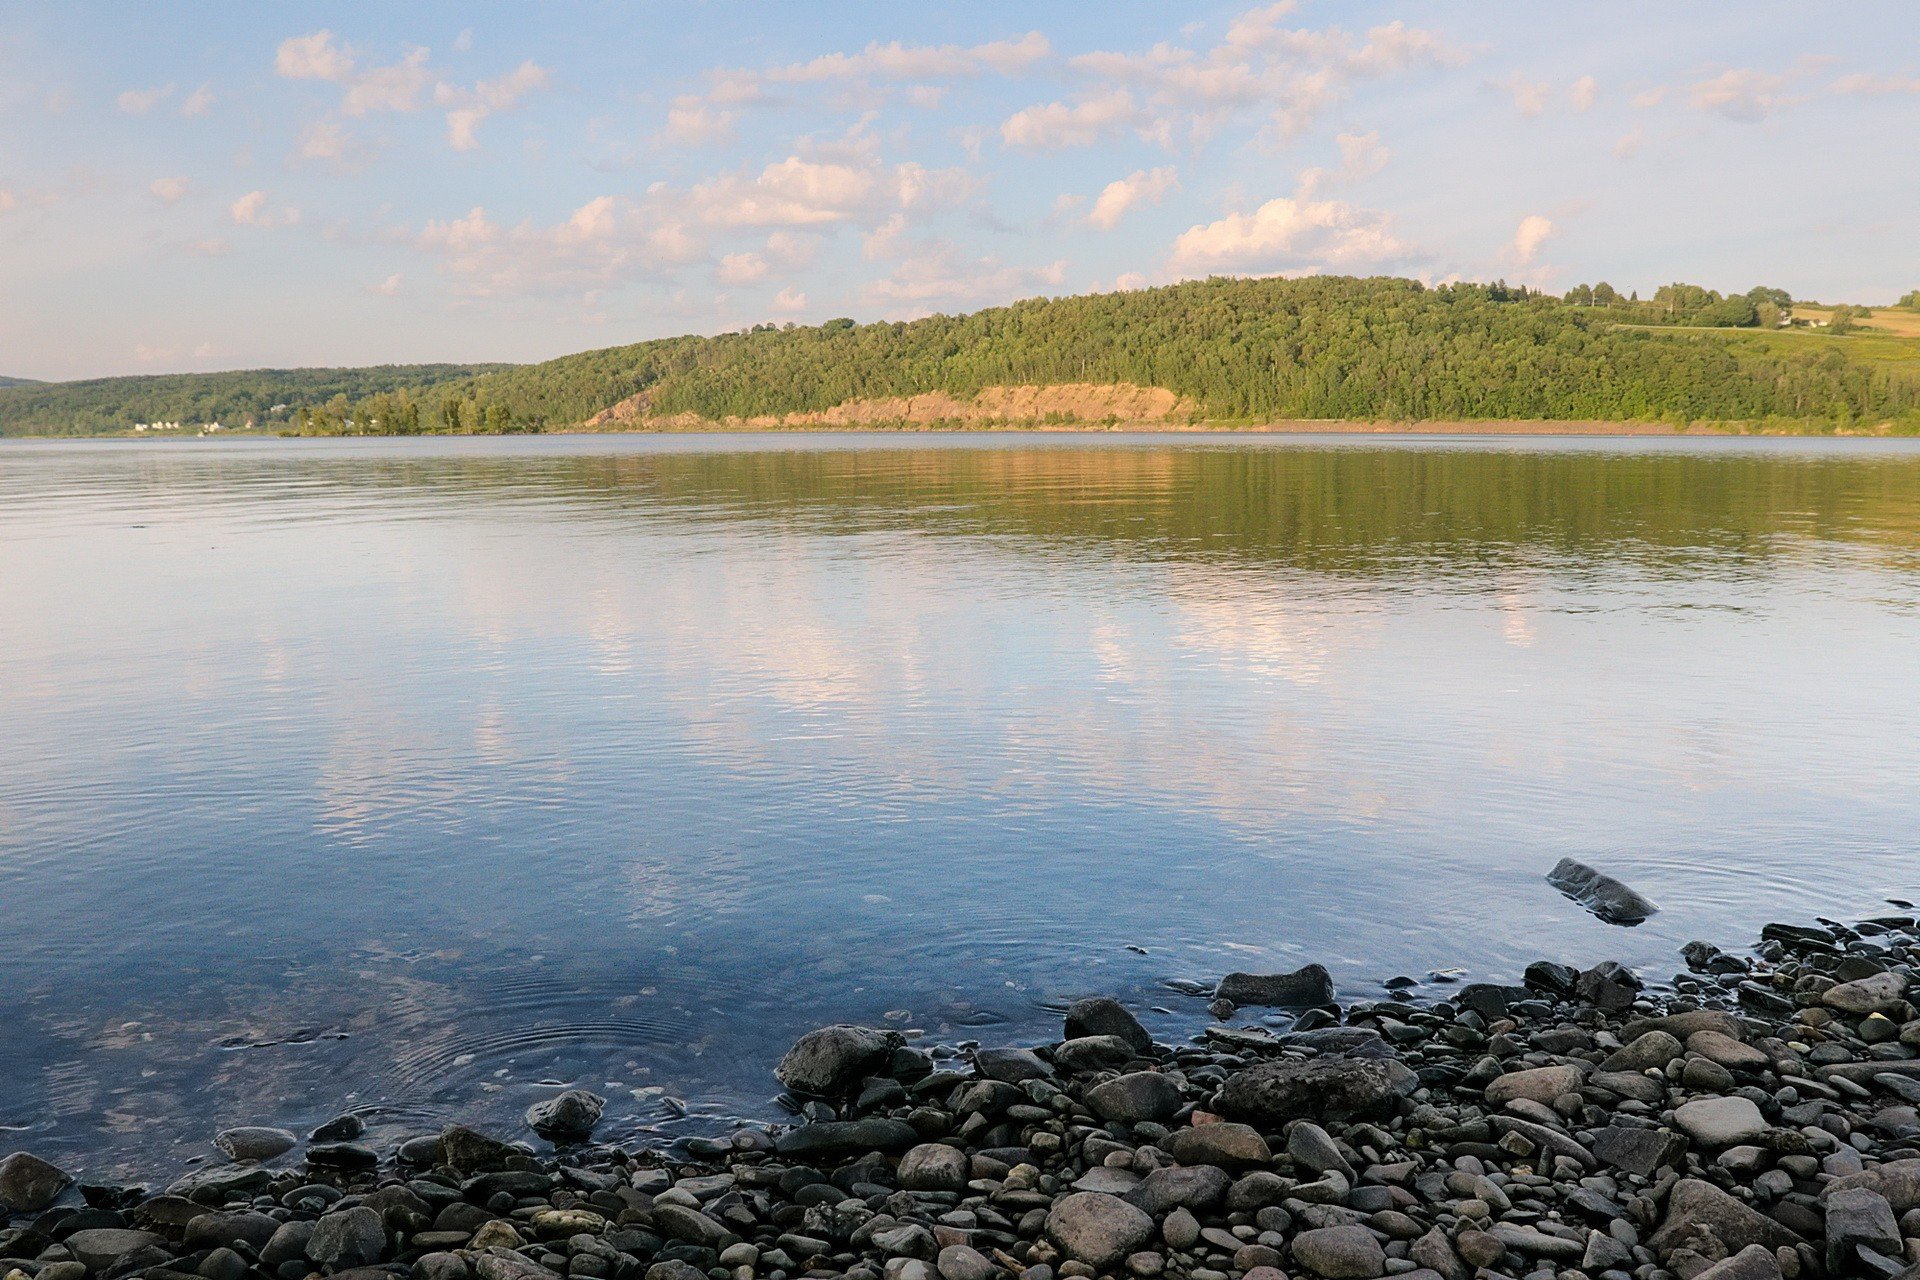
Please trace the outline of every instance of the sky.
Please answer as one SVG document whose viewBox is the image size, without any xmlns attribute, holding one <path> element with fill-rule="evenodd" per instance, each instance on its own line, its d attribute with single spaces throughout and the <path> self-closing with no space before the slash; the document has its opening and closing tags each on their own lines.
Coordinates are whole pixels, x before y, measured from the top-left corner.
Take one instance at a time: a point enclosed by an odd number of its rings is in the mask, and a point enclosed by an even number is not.
<svg viewBox="0 0 1920 1280">
<path fill-rule="evenodd" d="M 896 4 L 696 3 L 145 3 L 0 0 L 0 374 L 48 379 L 244 367 L 534 359 L 665 335 L 841 317 L 904 319 L 1038 296 L 1133 288 L 1216 274 L 1400 274 L 1431 281 L 1499 278 L 1554 290 L 1604 278 L 1624 292 L 1682 279 L 1731 292 L 1764 282 L 1808 299 L 1885 304 L 1920 284 L 1920 48 L 1909 0 L 1803 3 L 1396 2 Z"/>
</svg>

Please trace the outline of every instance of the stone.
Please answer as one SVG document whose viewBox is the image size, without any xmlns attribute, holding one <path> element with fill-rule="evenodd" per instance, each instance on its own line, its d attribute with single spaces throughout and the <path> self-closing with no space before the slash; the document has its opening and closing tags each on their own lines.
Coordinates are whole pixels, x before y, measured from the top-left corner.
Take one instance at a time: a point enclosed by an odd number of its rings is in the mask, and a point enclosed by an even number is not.
<svg viewBox="0 0 1920 1280">
<path fill-rule="evenodd" d="M 1210 1123 L 1175 1130 L 1162 1142 L 1163 1147 L 1182 1165 L 1211 1165 L 1230 1171 L 1263 1166 L 1271 1160 L 1271 1153 L 1263 1137 L 1251 1126 L 1235 1123 Z"/>
<path fill-rule="evenodd" d="M 449 1166 L 467 1173 L 477 1173 L 505 1169 L 508 1161 L 520 1153 L 513 1147 L 462 1125 L 451 1125 L 441 1132 L 440 1143 L 444 1159 Z"/>
<path fill-rule="evenodd" d="M 1758 1106 L 1749 1099 L 1738 1095 L 1699 1098 L 1684 1104 L 1674 1111 L 1674 1124 L 1694 1140 L 1707 1147 L 1726 1147 L 1748 1142 L 1767 1132 L 1769 1127 Z"/>
<path fill-rule="evenodd" d="M 66 1237 L 63 1243 L 75 1259 L 97 1274 L 108 1270 L 126 1256 L 144 1248 L 165 1248 L 165 1238 L 152 1232 L 112 1228 L 99 1228 L 78 1231 Z"/>
<path fill-rule="evenodd" d="M 1652 1017 L 1632 1018 L 1621 1028 L 1621 1037 L 1628 1042 L 1650 1031 L 1663 1031 L 1685 1042 L 1695 1033 L 1705 1030 L 1711 1030 L 1735 1040 L 1744 1040 L 1745 1033 L 1742 1023 L 1735 1015 L 1719 1010 L 1702 1009 L 1685 1011 Z"/>
<path fill-rule="evenodd" d="M 1850 1268 L 1857 1247 L 1864 1247 L 1886 1256 L 1901 1257 L 1903 1246 L 1902 1235 L 1888 1200 L 1870 1188 L 1857 1186 L 1832 1192 L 1826 1198 L 1825 1221 L 1827 1267 L 1834 1275 Z"/>
<path fill-rule="evenodd" d="M 267 1214 L 254 1210 L 214 1211 L 199 1215 L 187 1224 L 183 1242 L 189 1250 L 232 1245 L 243 1242 L 256 1252 L 270 1242 L 281 1226 L 280 1222 Z"/>
<path fill-rule="evenodd" d="M 1050 1077 L 1053 1073 L 1052 1068 L 1031 1049 L 1009 1048 L 985 1048 L 974 1051 L 973 1059 L 976 1071 L 985 1078 L 1013 1084 Z"/>
<path fill-rule="evenodd" d="M 1300 1232 L 1290 1243 L 1296 1262 L 1328 1280 L 1375 1280 L 1386 1273 L 1386 1257 L 1382 1245 L 1367 1227 L 1355 1225 L 1316 1228 Z"/>
<path fill-rule="evenodd" d="M 1072 1074 L 1085 1074 L 1120 1066 L 1134 1059 L 1137 1051 L 1122 1038 L 1110 1036 L 1087 1036 L 1061 1042 L 1053 1051 L 1053 1062 L 1057 1069 Z"/>
<path fill-rule="evenodd" d="M 1620 1011 L 1630 1008 L 1642 985 L 1638 977 L 1618 962 L 1606 961 L 1580 973 L 1574 982 L 1574 995 L 1599 1009 L 1611 1011 Z"/>
<path fill-rule="evenodd" d="M 942 1280 L 990 1280 L 997 1268 L 987 1257 L 968 1245 L 954 1244 L 941 1249 L 937 1257 L 936 1268 Z"/>
<path fill-rule="evenodd" d="M 787 1156 L 831 1158 L 873 1151 L 888 1152 L 903 1152 L 920 1143 L 920 1133 L 903 1121 L 885 1117 L 867 1117 L 852 1121 L 828 1121 L 805 1124 L 780 1135 L 775 1141 L 775 1151 Z"/>
<path fill-rule="evenodd" d="M 704 1213 L 681 1204 L 663 1203 L 656 1200 L 652 1210 L 655 1226 L 664 1236 L 717 1251 L 734 1242 L 738 1238 L 727 1227 Z"/>
<path fill-rule="evenodd" d="M 1125 1194 L 1124 1198 L 1156 1219 L 1177 1207 L 1200 1211 L 1210 1210 L 1228 1193 L 1232 1180 L 1224 1169 L 1210 1163 L 1159 1168 L 1150 1172 L 1137 1188 Z"/>
<path fill-rule="evenodd" d="M 1546 875 L 1549 884 L 1605 922 L 1629 926 L 1643 922 L 1658 911 L 1652 903 L 1620 881 L 1570 857 L 1561 859 Z"/>
<path fill-rule="evenodd" d="M 1288 1127 L 1286 1154 L 1298 1163 L 1316 1172 L 1338 1172 L 1351 1184 L 1358 1180 L 1350 1163 L 1327 1131 L 1313 1122 L 1301 1120 Z"/>
<path fill-rule="evenodd" d="M 827 1097 L 851 1089 L 890 1060 L 894 1049 L 904 1042 L 895 1032 L 842 1024 L 815 1029 L 800 1038 L 782 1058 L 773 1073 L 783 1086 L 798 1093 Z"/>
<path fill-rule="evenodd" d="M 1678 1160 L 1685 1152 L 1685 1142 L 1680 1136 L 1669 1131 L 1619 1126 L 1610 1126 L 1598 1130 L 1591 1144 L 1591 1151 L 1604 1163 L 1642 1177 L 1651 1177 L 1655 1171 Z"/>
<path fill-rule="evenodd" d="M 276 1268 L 284 1263 L 294 1262 L 304 1258 L 315 1225 L 313 1221 L 295 1220 L 279 1224 L 273 1235 L 259 1250 L 260 1263 L 266 1268 Z"/>
<path fill-rule="evenodd" d="M 1074 1002 L 1065 1010 L 1064 1022 L 1065 1038 L 1072 1039 L 1090 1036 L 1111 1036 L 1124 1041 L 1138 1053 L 1144 1053 L 1152 1049 L 1152 1038 L 1135 1016 L 1116 1000 L 1106 997 L 1089 997 Z"/>
<path fill-rule="evenodd" d="M 582 1089 L 569 1089 L 551 1098 L 534 1103 L 525 1112 L 526 1123 L 540 1136 L 556 1143 L 581 1142 L 589 1138 L 602 1117 L 606 1099 Z"/>
<path fill-rule="evenodd" d="M 1611 1072 L 1636 1072 L 1654 1068 L 1663 1068 L 1668 1063 L 1682 1056 L 1684 1049 L 1681 1041 L 1667 1032 L 1655 1030 L 1644 1033 L 1610 1055 L 1599 1064 L 1599 1070 Z"/>
<path fill-rule="evenodd" d="M 1903 975 L 1889 971 L 1838 984 L 1821 993 L 1820 1002 L 1827 1007 L 1858 1015 L 1877 1013 L 1888 1014 L 1898 1011 L 1903 1003 L 1908 981 Z"/>
<path fill-rule="evenodd" d="M 1293 972 L 1264 975 L 1236 972 L 1225 975 L 1216 986 L 1215 996 L 1238 1006 L 1315 1007 L 1332 1004 L 1336 996 L 1330 973 L 1324 966 L 1313 962 Z"/>
<path fill-rule="evenodd" d="M 1476 1268 L 1490 1269 L 1498 1265 L 1506 1257 L 1506 1245 L 1496 1237 L 1487 1232 L 1471 1229 L 1461 1231 L 1455 1238 L 1454 1246 L 1464 1261 Z"/>
<path fill-rule="evenodd" d="M 1103 1119 L 1129 1124 L 1145 1121 L 1164 1121 L 1172 1117 L 1183 1104 L 1181 1090 L 1171 1078 L 1159 1072 L 1144 1071 L 1126 1074 L 1104 1082 L 1087 1091 L 1085 1098 L 1086 1104 Z"/>
<path fill-rule="evenodd" d="M 1229 1075 L 1216 1096 L 1214 1106 L 1223 1114 L 1243 1120 L 1274 1125 L 1297 1119 L 1327 1120 L 1391 1115 L 1400 1100 L 1419 1088 L 1419 1077 L 1398 1059 L 1323 1058 L 1304 1062 L 1281 1061 L 1257 1064 Z"/>
<path fill-rule="evenodd" d="M 908 1150 L 901 1158 L 896 1174 L 901 1186 L 909 1190 L 963 1193 L 969 1178 L 969 1158 L 966 1152 L 943 1144 L 923 1143 Z"/>
<path fill-rule="evenodd" d="M 1871 1190 L 1886 1199 L 1896 1213 L 1904 1213 L 1920 1206 L 1920 1157 L 1890 1161 L 1862 1171 L 1835 1178 L 1824 1190 L 1828 1196 L 1855 1189 Z"/>
<path fill-rule="evenodd" d="M 1184 1207 L 1179 1207 L 1168 1213 L 1161 1227 L 1162 1236 L 1170 1248 L 1180 1251 L 1190 1250 L 1200 1237 L 1200 1226 L 1193 1213 Z"/>
<path fill-rule="evenodd" d="M 1716 1030 L 1702 1029 L 1685 1038 L 1687 1051 L 1734 1071 L 1755 1072 L 1767 1069 L 1771 1061 L 1764 1052 Z"/>
<path fill-rule="evenodd" d="M 1687 1178 L 1677 1181 L 1668 1195 L 1665 1219 L 1646 1243 L 1663 1262 L 1684 1248 L 1712 1261 L 1730 1257 L 1753 1244 L 1772 1249 L 1802 1244 L 1801 1236 L 1706 1181 Z"/>
<path fill-rule="evenodd" d="M 273 1159 L 293 1149 L 299 1143 L 296 1135 L 286 1129 L 258 1126 L 241 1126 L 220 1131 L 214 1138 L 215 1146 L 235 1161 L 261 1161 Z"/>
<path fill-rule="evenodd" d="M 1697 1273 L 1692 1280 L 1780 1280 L 1782 1274 L 1776 1253 L 1763 1245 L 1753 1244 Z"/>
<path fill-rule="evenodd" d="M 1578 1091 L 1585 1079 L 1584 1073 L 1577 1067 L 1569 1065 L 1552 1065 L 1505 1073 L 1488 1083 L 1485 1090 L 1485 1100 L 1489 1106 L 1498 1107 L 1518 1098 L 1548 1106 L 1561 1095 Z"/>
<path fill-rule="evenodd" d="M 0 1206 L 12 1213 L 37 1213 L 51 1206 L 72 1182 L 72 1177 L 52 1164 L 28 1153 L 17 1152 L 0 1159 Z"/>
<path fill-rule="evenodd" d="M 1046 1232 L 1071 1258 L 1100 1270 L 1108 1269 L 1145 1244 L 1154 1234 L 1154 1221 L 1140 1209 L 1115 1196 L 1094 1192 L 1075 1192 L 1055 1201 L 1046 1217 Z"/>
<path fill-rule="evenodd" d="M 309 1136 L 311 1141 L 321 1142 L 355 1141 L 365 1134 L 365 1123 L 361 1117 L 352 1113 L 344 1113 L 312 1130 Z"/>
<path fill-rule="evenodd" d="M 326 1214 L 319 1219 L 308 1242 L 307 1255 L 314 1263 L 331 1272 L 372 1265 L 379 1261 L 387 1246 L 385 1229 L 378 1214 L 362 1205 L 345 1210 Z"/>
<path fill-rule="evenodd" d="M 1408 1254 L 1409 1258 L 1420 1266 L 1431 1270 L 1446 1280 L 1467 1280 L 1469 1272 L 1443 1230 L 1435 1226 L 1410 1244 Z"/>
<path fill-rule="evenodd" d="M 555 1280 L 556 1273 L 521 1255 L 505 1250 L 490 1250 L 477 1256 L 473 1262 L 473 1270 L 480 1280 Z M 657 1264 L 646 1273 L 650 1277 L 664 1265 L 683 1268 L 693 1274 L 685 1280 L 707 1280 L 704 1273 L 677 1261 L 671 1264 Z M 685 1272 L 673 1271 L 668 1273 L 675 1280 L 681 1280 Z"/>
</svg>

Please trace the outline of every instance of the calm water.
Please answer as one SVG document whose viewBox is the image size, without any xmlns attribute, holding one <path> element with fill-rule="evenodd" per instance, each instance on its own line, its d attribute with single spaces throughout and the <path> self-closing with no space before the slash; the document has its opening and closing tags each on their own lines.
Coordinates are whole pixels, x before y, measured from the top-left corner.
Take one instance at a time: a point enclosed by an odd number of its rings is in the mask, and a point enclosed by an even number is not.
<svg viewBox="0 0 1920 1280">
<path fill-rule="evenodd" d="M 201 1154 L 214 1127 L 243 1120 L 309 1125 L 351 1106 L 397 1137 L 458 1117 L 504 1124 L 561 1081 L 610 1095 L 608 1135 L 636 1140 L 771 1111 L 770 1064 L 793 1035 L 824 1020 L 888 1021 L 948 1040 L 1044 1037 L 1061 1001 L 1102 991 L 1149 1005 L 1163 1035 L 1191 1035 L 1205 1011 L 1165 982 L 1323 960 L 1351 996 L 1444 968 L 1510 978 L 1531 958 L 1624 959 L 1669 975 L 1687 938 L 1742 942 L 1767 918 L 1871 913 L 1885 894 L 1920 896 L 1920 449 L 1876 443 L 1219 440 L 1151 437 L 761 438 L 0 446 L 0 1130 L 0 1149 L 28 1147 L 98 1172 Z M 1612 869 L 1666 908 L 1635 931 L 1598 924 L 1540 879 L 1565 854 Z"/>
</svg>

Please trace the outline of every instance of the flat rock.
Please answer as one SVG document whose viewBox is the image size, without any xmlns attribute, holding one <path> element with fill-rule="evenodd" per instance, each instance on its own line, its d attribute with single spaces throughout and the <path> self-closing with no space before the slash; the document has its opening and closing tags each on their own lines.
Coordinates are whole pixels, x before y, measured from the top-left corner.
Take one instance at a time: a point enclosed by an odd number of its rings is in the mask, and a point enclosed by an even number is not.
<svg viewBox="0 0 1920 1280">
<path fill-rule="evenodd" d="M 235 1161 L 257 1161 L 270 1160 L 291 1150 L 299 1143 L 296 1135 L 286 1129 L 260 1126 L 240 1126 L 220 1131 L 214 1138 L 215 1146 Z"/>
<path fill-rule="evenodd" d="M 1162 1140 L 1162 1145 L 1181 1165 L 1211 1165 L 1230 1171 L 1264 1166 L 1272 1159 L 1268 1144 L 1258 1131 L 1247 1125 L 1236 1123 L 1210 1123 L 1178 1129 Z"/>
<path fill-rule="evenodd" d="M 1858 1015 L 1896 1011 L 1903 1003 L 1908 980 L 1897 972 L 1884 972 L 1835 985 L 1821 994 L 1821 1003 L 1831 1008 Z"/>
<path fill-rule="evenodd" d="M 1643 922 L 1659 910 L 1652 903 L 1617 879 L 1569 857 L 1561 859 L 1546 875 L 1548 883 L 1603 921 L 1629 926 Z"/>
<path fill-rule="evenodd" d="M 1702 1029 L 1686 1037 L 1686 1047 L 1688 1051 L 1734 1071 L 1753 1072 L 1766 1069 L 1771 1061 L 1766 1053 L 1716 1030 Z"/>
<path fill-rule="evenodd" d="M 1019 1048 L 984 1048 L 975 1051 L 973 1057 L 975 1069 L 982 1077 L 1012 1084 L 1053 1076 L 1053 1069 L 1032 1050 Z"/>
<path fill-rule="evenodd" d="M 1782 1275 L 1776 1253 L 1762 1244 L 1753 1244 L 1699 1272 L 1692 1280 L 1779 1280 Z"/>
<path fill-rule="evenodd" d="M 874 1151 L 889 1152 L 904 1151 L 919 1143 L 920 1134 L 904 1121 L 881 1117 L 869 1117 L 851 1121 L 830 1121 L 805 1124 L 780 1135 L 774 1143 L 779 1154 L 796 1157 L 834 1157 Z"/>
<path fill-rule="evenodd" d="M 1106 1081 L 1087 1091 L 1085 1098 L 1087 1105 L 1103 1119 L 1130 1124 L 1146 1121 L 1165 1121 L 1181 1108 L 1183 1101 L 1181 1091 L 1173 1080 L 1160 1072 L 1134 1072 Z"/>
<path fill-rule="evenodd" d="M 1696 1099 L 1681 1106 L 1674 1111 L 1674 1123 L 1693 1140 L 1709 1147 L 1727 1147 L 1749 1142 L 1767 1132 L 1769 1126 L 1757 1105 L 1745 1097 L 1731 1095 Z"/>
<path fill-rule="evenodd" d="M 1294 972 L 1262 975 L 1240 972 L 1229 973 L 1220 980 L 1215 991 L 1216 998 L 1227 1000 L 1236 1005 L 1283 1007 L 1316 1007 L 1333 1003 L 1335 992 L 1330 973 L 1324 966 L 1313 962 Z"/>
<path fill-rule="evenodd" d="M 1684 1247 L 1712 1260 L 1729 1257 L 1754 1244 L 1771 1249 L 1802 1244 L 1801 1236 L 1707 1182 L 1691 1178 L 1678 1181 L 1668 1195 L 1666 1217 L 1646 1243 L 1663 1262 Z"/>
<path fill-rule="evenodd" d="M 1074 1002 L 1065 1010 L 1064 1021 L 1065 1039 L 1074 1039 L 1089 1036 L 1113 1036 L 1127 1043 L 1137 1052 L 1146 1052 L 1152 1048 L 1152 1038 L 1135 1016 L 1118 1001 L 1108 997 L 1088 997 Z"/>
<path fill-rule="evenodd" d="M 1885 1198 L 1896 1213 L 1903 1213 L 1920 1206 L 1920 1157 L 1887 1162 L 1862 1171 L 1843 1175 L 1831 1181 L 1822 1193 L 1829 1197 L 1849 1190 L 1862 1189 L 1869 1190 Z"/>
<path fill-rule="evenodd" d="M 1682 1056 L 1685 1048 L 1679 1039 L 1666 1031 L 1652 1030 L 1644 1033 L 1610 1055 L 1599 1064 L 1599 1070 L 1611 1072 L 1635 1072 L 1664 1067 L 1668 1063 Z"/>
<path fill-rule="evenodd" d="M 1591 1144 L 1591 1151 L 1604 1163 L 1643 1177 L 1651 1177 L 1656 1170 L 1677 1160 L 1685 1152 L 1685 1141 L 1670 1131 L 1613 1126 L 1598 1130 Z"/>
<path fill-rule="evenodd" d="M 1389 1115 L 1397 1109 L 1398 1102 L 1419 1087 L 1419 1076 L 1396 1059 L 1323 1058 L 1305 1062 L 1269 1062 L 1246 1068 L 1228 1077 L 1216 1096 L 1215 1105 L 1221 1113 L 1242 1120 L 1275 1125 L 1297 1119 L 1325 1120 Z"/>
<path fill-rule="evenodd" d="M 1663 1031 L 1683 1041 L 1698 1031 L 1711 1030 L 1736 1040 L 1744 1040 L 1745 1030 L 1739 1019 L 1730 1013 L 1718 1010 L 1690 1010 L 1660 1016 L 1630 1019 L 1621 1030 L 1622 1039 L 1630 1041 L 1651 1031 Z"/>
<path fill-rule="evenodd" d="M 52 1164 L 28 1153 L 17 1152 L 0 1159 L 0 1205 L 14 1213 L 37 1213 L 51 1206 L 72 1182 L 72 1177 Z"/>
<path fill-rule="evenodd" d="M 165 1238 L 152 1232 L 111 1228 L 98 1228 L 78 1231 L 67 1237 L 64 1243 L 75 1259 L 97 1274 L 108 1270 L 122 1258 L 142 1248 L 165 1248 Z"/>
<path fill-rule="evenodd" d="M 1498 1107 L 1518 1098 L 1548 1106 L 1561 1095 L 1578 1091 L 1585 1079 L 1585 1074 L 1580 1068 L 1570 1065 L 1548 1065 L 1504 1074 L 1489 1082 L 1485 1090 L 1485 1099 L 1489 1106 Z"/>
<path fill-rule="evenodd" d="M 1108 1269 L 1145 1244 L 1154 1235 L 1154 1222 L 1145 1212 L 1117 1197 L 1097 1192 L 1075 1192 L 1055 1201 L 1046 1218 L 1046 1233 L 1072 1258 L 1100 1270 Z"/>
</svg>

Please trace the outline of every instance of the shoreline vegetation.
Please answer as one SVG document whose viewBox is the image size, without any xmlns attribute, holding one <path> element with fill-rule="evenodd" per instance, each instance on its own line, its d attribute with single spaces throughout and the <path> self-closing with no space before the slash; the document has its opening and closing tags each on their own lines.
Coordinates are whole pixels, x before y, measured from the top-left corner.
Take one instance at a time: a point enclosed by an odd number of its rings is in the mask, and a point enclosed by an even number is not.
<svg viewBox="0 0 1920 1280">
<path fill-rule="evenodd" d="M 1158 1044 L 1124 1005 L 1095 995 L 1065 1008 L 1059 1038 L 1036 1046 L 924 1045 L 896 1030 L 833 1024 L 803 1036 L 774 1068 L 793 1118 L 636 1151 L 594 1143 L 606 1100 L 560 1084 L 525 1115 L 533 1140 L 508 1141 L 459 1125 L 376 1148 L 351 1112 L 301 1137 L 255 1124 L 209 1135 L 225 1158 L 147 1187 L 85 1181 L 22 1151 L 0 1159 L 0 1274 L 15 1280 L 301 1280 L 322 1273 L 362 1280 L 772 1280 L 843 1275 L 858 1280 L 1090 1280 L 1381 1280 L 1800 1280 L 1911 1275 L 1920 1246 L 1920 1013 L 1909 999 L 1920 933 L 1910 902 L 1895 913 L 1854 923 L 1769 924 L 1746 955 L 1694 941 L 1680 950 L 1685 969 L 1657 989 L 1620 964 L 1533 963 L 1518 985 L 1395 977 L 1385 1000 L 1342 1005 L 1326 968 L 1225 976 L 1205 997 L 1214 1018 L 1183 1045 Z M 1612 877 L 1563 861 L 1548 878 L 1596 916 L 1627 923 L 1657 910 Z M 1284 1032 L 1230 1019 L 1247 1006 L 1291 1014 Z"/>
<path fill-rule="evenodd" d="M 649 341 L 520 366 L 423 366 L 170 375 L 0 387 L 0 435 L 170 435 L 234 431 L 296 435 L 500 434 L 588 429 L 958 428 L 1037 429 L 1379 430 L 1379 424 L 1411 424 L 1417 430 L 1573 433 L 1706 433 L 1920 435 L 1920 309 L 1806 305 L 1767 287 L 1727 296 L 1689 284 L 1665 285 L 1647 299 L 1585 284 L 1559 298 L 1505 283 L 1428 286 L 1410 279 L 1320 276 L 1298 279 L 1212 279 L 1120 293 L 1029 300 L 969 314 L 861 324 L 850 318 Z"/>
</svg>

